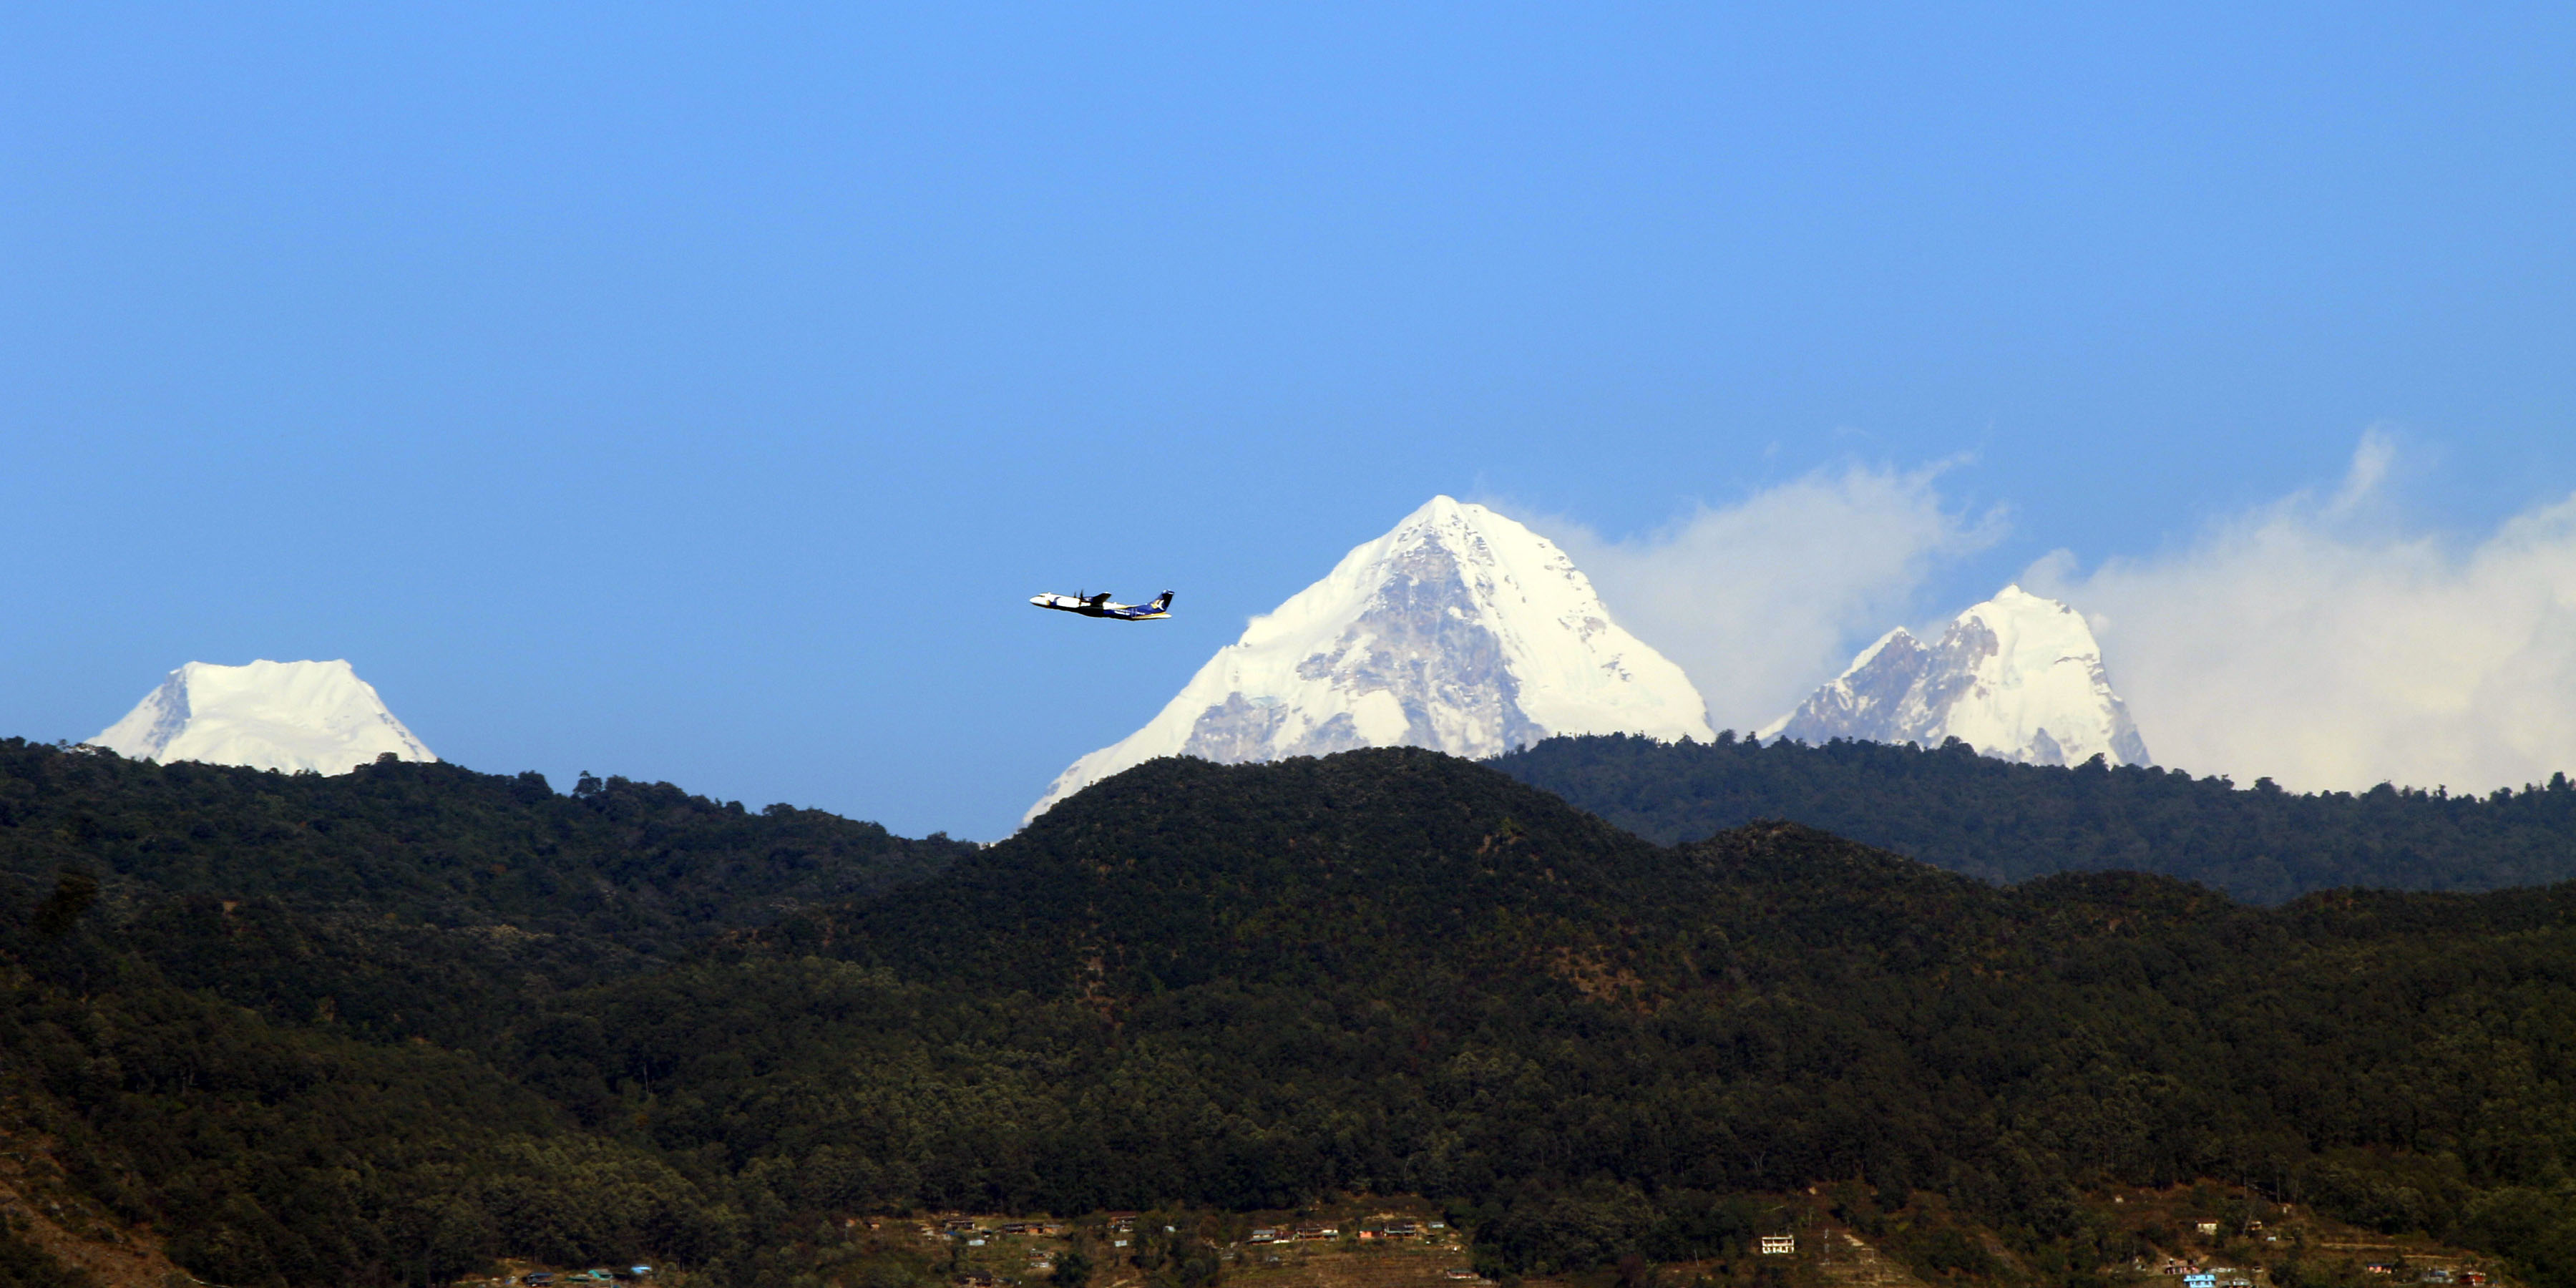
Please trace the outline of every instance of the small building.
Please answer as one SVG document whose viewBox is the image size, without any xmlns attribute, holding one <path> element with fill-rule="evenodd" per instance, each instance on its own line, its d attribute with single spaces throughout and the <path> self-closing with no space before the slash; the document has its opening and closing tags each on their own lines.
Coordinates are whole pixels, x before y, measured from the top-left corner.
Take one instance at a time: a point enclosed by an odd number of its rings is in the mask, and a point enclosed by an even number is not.
<svg viewBox="0 0 2576 1288">
<path fill-rule="evenodd" d="M 2217 1288 L 2216 1275 L 2206 1271 L 2199 1271 L 2183 1275 L 2183 1288 Z"/>
<path fill-rule="evenodd" d="M 2204 1237 L 2215 1237 L 2219 1232 L 2219 1223 L 2215 1221 L 2202 1221 L 2197 1223 L 2196 1228 L 2197 1233 Z"/>
<path fill-rule="evenodd" d="M 1762 1255 L 1789 1255 L 1797 1251 L 1794 1235 L 1782 1234 L 1761 1236 L 1759 1242 L 1759 1250 Z"/>
<path fill-rule="evenodd" d="M 1277 1228 L 1262 1227 L 1252 1229 L 1248 1237 L 1248 1241 L 1255 1244 L 1265 1244 L 1279 1241 L 1280 1233 Z"/>
</svg>

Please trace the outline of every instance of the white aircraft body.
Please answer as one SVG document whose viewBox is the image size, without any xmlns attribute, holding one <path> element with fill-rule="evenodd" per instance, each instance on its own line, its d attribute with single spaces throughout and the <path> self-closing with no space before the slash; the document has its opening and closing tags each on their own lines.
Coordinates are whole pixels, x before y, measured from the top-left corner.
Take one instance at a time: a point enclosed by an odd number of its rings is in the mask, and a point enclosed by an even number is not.
<svg viewBox="0 0 2576 1288">
<path fill-rule="evenodd" d="M 1132 621 L 1161 619 L 1169 616 L 1167 610 L 1174 593 L 1167 590 L 1148 604 L 1132 605 L 1113 603 L 1109 591 L 1094 595 L 1079 595 L 1044 594 L 1033 596 L 1029 602 L 1038 607 L 1076 613 L 1084 616 Z"/>
</svg>

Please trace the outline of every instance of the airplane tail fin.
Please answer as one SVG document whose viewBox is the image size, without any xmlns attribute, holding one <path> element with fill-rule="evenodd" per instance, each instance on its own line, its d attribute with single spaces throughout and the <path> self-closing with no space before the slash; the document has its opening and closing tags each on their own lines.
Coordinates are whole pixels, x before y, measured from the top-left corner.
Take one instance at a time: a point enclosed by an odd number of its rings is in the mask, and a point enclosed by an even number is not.
<svg viewBox="0 0 2576 1288">
<path fill-rule="evenodd" d="M 1159 595 L 1152 605 L 1155 611 L 1167 611 L 1173 598 L 1173 591 L 1167 590 Z"/>
</svg>

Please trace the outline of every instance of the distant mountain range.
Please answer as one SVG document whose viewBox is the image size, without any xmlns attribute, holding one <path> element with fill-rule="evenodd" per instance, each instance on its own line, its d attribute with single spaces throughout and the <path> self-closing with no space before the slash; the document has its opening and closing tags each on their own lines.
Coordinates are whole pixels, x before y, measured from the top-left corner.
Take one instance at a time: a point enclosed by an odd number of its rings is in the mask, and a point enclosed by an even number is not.
<svg viewBox="0 0 2576 1288">
<path fill-rule="evenodd" d="M 1756 736 L 1821 744 L 1837 738 L 1938 747 L 1952 737 L 2000 759 L 2047 765 L 2076 764 L 2100 754 L 2110 765 L 2144 765 L 2152 762 L 2123 702 L 2111 687 L 2098 645 L 2082 615 L 2060 601 L 2035 596 L 2014 585 L 1958 615 L 1935 644 L 1926 645 L 1900 626 L 1861 652 L 1846 671 Z"/>
<path fill-rule="evenodd" d="M 270 769 L 340 774 L 389 754 L 401 761 L 430 762 L 438 758 L 389 711 L 378 694 L 345 660 L 280 662 L 262 660 L 235 667 L 192 661 L 180 667 L 123 718 L 87 741 L 135 760 L 192 761 Z"/>
<path fill-rule="evenodd" d="M 1702 697 L 1680 667 L 1621 627 L 1564 550 L 1492 508 L 1439 496 L 1343 558 L 1326 576 L 1251 623 L 1136 733 L 1075 760 L 1028 811 L 1024 823 L 1091 783 L 1160 756 L 1189 756 L 1230 765 L 1372 747 L 1413 746 L 1483 760 L 1556 736 L 1627 733 L 1667 742 L 1713 738 Z M 2038 764 L 2149 764 L 2148 750 L 2110 681 L 2097 643 L 2079 612 L 2011 585 L 1960 615 L 1929 645 L 1899 627 L 1865 649 L 1845 672 L 1756 736 L 1818 744 L 1843 739 L 1936 746 L 1954 737 L 1995 758 Z M 131 758 L 337 774 L 388 755 L 405 762 L 437 760 L 346 661 L 261 661 L 235 667 L 190 661 L 91 742 Z"/>
<path fill-rule="evenodd" d="M 1351 551 L 1327 576 L 1251 623 L 1237 642 L 1218 652 L 1162 711 L 1130 737 L 1076 760 L 1028 812 L 1033 818 L 1089 784 L 1155 757 L 1181 754 L 1227 764 L 1366 748 L 1413 745 L 1471 758 L 1489 757 L 1558 734 L 1630 732 L 1668 740 L 1712 737 L 1702 698 L 1679 667 L 1617 625 L 1584 574 L 1551 542 L 1489 508 L 1439 495 L 1380 537 Z"/>
<path fill-rule="evenodd" d="M 1238 764 L 1369 747 L 1415 746 L 1484 759 L 1557 735 L 1630 733 L 1666 741 L 1712 737 L 1701 696 L 1678 666 L 1618 626 L 1583 572 L 1555 545 L 1492 509 L 1439 496 L 1345 558 L 1324 578 L 1254 622 L 1139 731 L 1074 762 L 1027 813 L 1029 820 L 1091 783 L 1160 755 Z M 1842 674 L 1756 736 L 1822 744 L 1838 738 L 1935 746 L 1955 737 L 1993 757 L 2033 764 L 2077 764 L 2099 754 L 2111 765 L 2147 765 L 2150 754 L 2109 678 L 2090 627 L 2070 606 L 2011 586 L 1959 615 L 1930 645 L 1900 627 L 1879 638 Z"/>
</svg>

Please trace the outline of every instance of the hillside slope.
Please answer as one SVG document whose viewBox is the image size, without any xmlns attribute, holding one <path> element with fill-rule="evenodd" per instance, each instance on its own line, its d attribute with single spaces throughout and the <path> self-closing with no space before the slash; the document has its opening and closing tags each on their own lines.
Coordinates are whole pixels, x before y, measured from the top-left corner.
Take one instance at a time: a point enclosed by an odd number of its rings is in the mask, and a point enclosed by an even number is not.
<svg viewBox="0 0 2576 1288">
<path fill-rule="evenodd" d="M 1946 1214 L 1941 1239 L 1889 1245 L 1927 1276 L 1981 1284 L 2088 1283 L 2097 1269 L 2165 1246 L 2100 1206 L 2113 1187 L 2175 1187 L 2213 1176 L 2385 1230 L 2421 1230 L 2510 1257 L 2539 1284 L 2576 1284 L 2576 1205 L 2561 1184 L 2576 1156 L 2576 890 L 2315 896 L 2263 910 L 2169 878 L 2074 873 L 2002 889 L 1794 824 L 1753 825 L 1680 847 L 1654 846 L 1485 766 L 1408 748 L 1240 766 L 1157 760 L 1072 797 L 1009 843 L 954 851 L 933 875 L 759 918 L 678 920 L 681 945 L 615 957 L 619 907 L 758 909 L 741 886 L 866 878 L 744 858 L 806 826 L 854 841 L 863 825 L 664 800 L 629 783 L 512 807 L 513 782 L 432 765 L 372 767 L 345 781 L 251 775 L 206 789 L 185 771 L 21 747 L 11 816 L 21 867 L 68 845 L 111 879 L 63 870 L 0 913 L 0 1075 L 20 1079 L 82 1195 L 165 1236 L 174 1261 L 210 1282 L 289 1285 L 452 1278 L 498 1257 L 649 1260 L 696 1282 L 928 1288 L 937 1264 L 851 1262 L 852 1218 L 901 1211 L 1292 1210 L 1333 1195 L 1419 1193 L 1442 1205 L 1497 1273 L 1744 1250 L 1748 1196 L 1860 1185 L 1881 1210 Z M 517 894 L 455 871 L 456 842 L 400 825 L 408 810 L 485 836 L 500 821 L 628 840 Z M 265 820 L 224 854 L 147 846 L 228 799 L 209 824 L 220 837 Z M 276 861 L 355 867 L 308 902 L 255 862 Z M 687 862 L 676 841 L 732 835 L 736 862 Z"/>
</svg>

